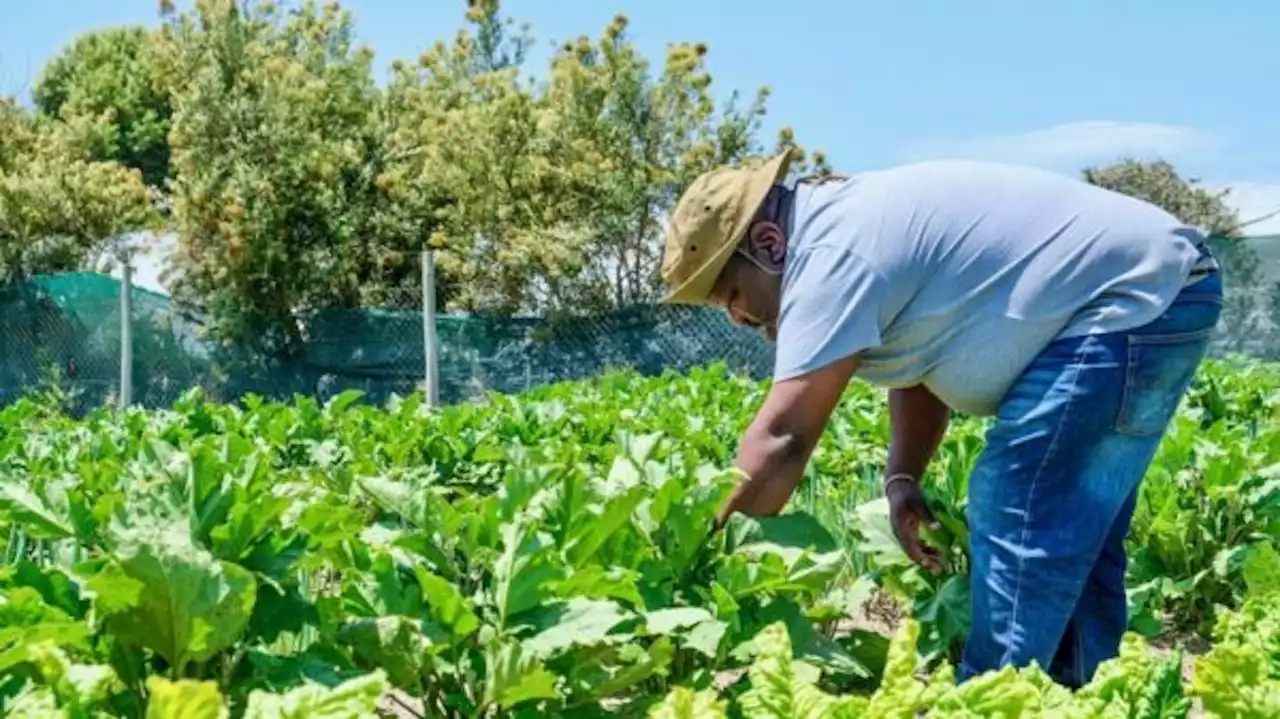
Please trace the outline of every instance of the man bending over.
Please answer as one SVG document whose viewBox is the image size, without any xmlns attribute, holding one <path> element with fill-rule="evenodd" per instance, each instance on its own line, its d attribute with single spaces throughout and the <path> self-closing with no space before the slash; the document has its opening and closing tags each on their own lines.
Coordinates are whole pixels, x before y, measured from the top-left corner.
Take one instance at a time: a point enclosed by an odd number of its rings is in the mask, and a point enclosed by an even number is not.
<svg viewBox="0 0 1280 719">
<path fill-rule="evenodd" d="M 958 678 L 1035 660 L 1067 687 L 1086 684 L 1099 663 L 1116 655 L 1126 625 L 1125 542 L 1141 479 L 1209 344 L 1222 304 L 1221 276 L 1201 232 L 1153 205 L 1060 175 L 1023 167 L 960 161 L 919 163 L 823 183 L 783 185 L 789 159 L 785 152 L 758 169 L 717 169 L 698 178 L 677 204 L 670 225 L 662 268 L 670 302 L 721 306 L 738 323 L 758 328 L 776 343 L 774 385 L 740 444 L 737 465 L 746 476 L 720 511 L 718 526 L 734 512 L 757 516 L 777 513 L 787 503 L 841 394 L 853 375 L 888 389 L 892 433 L 884 482 L 895 534 L 911 559 L 929 571 L 940 571 L 938 555 L 918 539 L 918 525 L 932 523 L 919 482 L 944 435 L 951 410 L 995 419 L 968 485 L 973 623 Z"/>
</svg>

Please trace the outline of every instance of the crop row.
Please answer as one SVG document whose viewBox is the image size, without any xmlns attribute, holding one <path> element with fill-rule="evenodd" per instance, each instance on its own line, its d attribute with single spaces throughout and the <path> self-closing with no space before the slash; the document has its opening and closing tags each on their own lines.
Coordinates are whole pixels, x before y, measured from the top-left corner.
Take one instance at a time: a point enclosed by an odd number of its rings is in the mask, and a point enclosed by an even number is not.
<svg viewBox="0 0 1280 719">
<path fill-rule="evenodd" d="M 928 479 L 927 493 L 944 528 L 934 538 L 951 570 L 938 578 L 914 569 L 892 539 L 878 489 L 888 431 L 882 396 L 862 385 L 851 386 L 811 464 L 801 493 L 787 514 L 762 521 L 737 516 L 721 534 L 708 534 L 713 516 L 735 481 L 728 468 L 739 433 L 763 397 L 764 385 L 712 368 L 651 379 L 622 373 L 431 411 L 413 397 L 370 408 L 351 393 L 326 402 L 211 404 L 194 390 L 166 411 L 105 410 L 74 420 L 27 400 L 0 410 L 0 708 L 5 716 L 175 716 L 182 707 L 204 707 L 203 716 L 372 716 L 376 710 L 431 717 L 546 716 L 915 716 L 1008 716 L 1039 712 L 1065 716 L 1178 716 L 1197 698 L 1210 713 L 1269 710 L 1263 694 L 1223 698 L 1234 683 L 1207 684 L 1225 673 L 1253 670 L 1263 691 L 1280 681 L 1280 627 L 1273 551 L 1280 526 L 1280 372 L 1272 365 L 1232 362 L 1208 366 L 1162 447 L 1144 486 L 1131 537 L 1131 636 L 1122 655 L 1076 696 L 1053 687 L 1035 669 L 989 675 L 955 687 L 949 672 L 968 627 L 964 482 L 982 444 L 982 421 L 955 422 Z M 1164 641 L 1195 635 L 1218 643 L 1184 682 L 1176 661 L 1147 649 L 1140 635 Z"/>
</svg>

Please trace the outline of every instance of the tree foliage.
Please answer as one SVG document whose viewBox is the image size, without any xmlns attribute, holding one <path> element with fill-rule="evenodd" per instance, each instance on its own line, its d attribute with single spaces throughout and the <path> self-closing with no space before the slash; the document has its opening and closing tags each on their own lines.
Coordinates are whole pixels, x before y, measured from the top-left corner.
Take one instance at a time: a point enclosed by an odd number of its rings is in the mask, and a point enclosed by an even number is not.
<svg viewBox="0 0 1280 719">
<path fill-rule="evenodd" d="M 1200 186 L 1197 180 L 1183 178 L 1171 163 L 1164 161 L 1142 162 L 1131 159 L 1125 159 L 1106 167 L 1089 167 L 1082 172 L 1087 182 L 1149 202 L 1164 209 L 1186 223 L 1203 228 L 1216 235 L 1237 236 L 1240 223 L 1239 215 L 1226 202 L 1227 191 L 1213 191 Z"/>
<path fill-rule="evenodd" d="M 306 345 L 309 321 L 319 309 L 387 305 L 419 283 L 415 252 L 435 248 L 442 307 L 499 314 L 592 312 L 654 300 L 660 287 L 658 268 L 666 216 L 679 195 L 698 174 L 717 165 L 755 162 L 782 148 L 796 153 L 798 174 L 830 172 L 820 153 L 808 158 L 785 128 L 770 148 L 759 139 L 768 90 L 716 101 L 704 43 L 673 43 L 660 63 L 651 64 L 628 36 L 628 20 L 618 15 L 597 38 L 579 37 L 560 44 L 545 69 L 527 66 L 533 36 L 502 14 L 497 0 L 469 2 L 466 28 L 449 42 L 438 42 L 414 62 L 393 62 L 385 88 L 374 81 L 372 52 L 354 41 L 354 19 L 338 4 L 198 0 L 181 12 L 162 2 L 163 26 L 155 31 L 132 28 L 93 33 L 77 41 L 44 70 L 36 94 L 43 126 L 86 130 L 80 150 L 94 173 L 125 173 L 111 159 L 142 171 L 146 181 L 164 192 L 179 244 L 170 285 L 178 302 L 205 315 L 207 328 L 222 344 L 270 356 L 298 356 Z M 101 191 L 140 197 L 138 186 L 102 177 Z M 99 224 L 84 228 L 85 237 L 112 229 Z M 120 223 L 137 220 L 130 212 L 118 211 Z"/>
<path fill-rule="evenodd" d="M 441 306 L 496 314 L 600 310 L 652 300 L 659 286 L 657 268 L 665 213 L 694 176 L 717 164 L 758 160 L 764 149 L 756 138 L 767 92 L 717 108 L 702 44 L 675 44 L 656 74 L 628 37 L 626 18 L 616 18 L 598 39 L 579 38 L 558 48 L 544 74 L 525 67 L 531 35 L 501 15 L 497 1 L 471 3 L 468 26 L 450 42 L 438 42 L 414 62 L 393 62 L 385 89 L 374 84 L 371 53 L 353 42 L 353 17 L 336 4 L 304 3 L 287 13 L 271 1 L 248 7 L 223 0 L 200 0 L 187 12 L 171 13 L 152 52 L 171 104 L 172 221 L 181 238 L 174 296 L 207 316 L 206 327 L 225 343 L 290 357 L 306 345 L 308 320 L 320 308 L 384 305 L 419 281 L 414 253 L 428 246 L 437 250 Z M 777 142 L 804 157 L 787 130 Z M 819 155 L 799 170 L 827 171 Z"/>
<path fill-rule="evenodd" d="M 93 148 L 95 160 L 116 160 L 129 167 L 139 169 L 147 185 L 161 187 L 169 172 L 168 135 L 171 111 L 168 95 L 154 55 L 154 33 L 142 27 L 123 27 L 88 33 L 82 36 L 45 66 L 33 90 L 33 99 L 41 112 L 52 118 L 106 117 L 106 128 L 97 147 Z"/>
<path fill-rule="evenodd" d="M 1228 293 L 1219 325 L 1221 338 L 1226 348 L 1231 351 L 1273 354 L 1280 350 L 1280 281 L 1264 273 L 1258 255 L 1241 237 L 1242 222 L 1237 212 L 1226 203 L 1227 191 L 1213 191 L 1203 187 L 1194 179 L 1183 178 L 1169 162 L 1161 161 L 1143 163 L 1128 158 L 1115 164 L 1101 168 L 1091 167 L 1084 170 L 1084 178 L 1088 182 L 1150 202 L 1161 207 L 1186 223 L 1205 229 L 1212 235 L 1210 245 L 1223 267 L 1224 279 L 1232 291 Z"/>
<path fill-rule="evenodd" d="M 307 319 L 315 308 L 361 306 L 365 293 L 409 273 L 402 254 L 411 241 L 383 211 L 387 196 L 378 183 L 386 163 L 382 99 L 371 73 L 372 52 L 354 45 L 352 16 L 334 4 L 307 3 L 287 15 L 271 2 L 243 8 L 224 0 L 201 0 L 189 11 L 171 15 L 162 32 L 161 53 L 174 108 L 171 142 L 173 223 L 179 234 L 179 273 L 174 279 L 174 297 L 205 312 L 208 329 L 226 344 L 283 356 L 297 355 L 304 345 Z"/>
<path fill-rule="evenodd" d="M 115 163 L 93 160 L 93 151 L 111 131 L 105 118 L 81 115 L 64 122 L 36 116 L 9 99 L 0 99 L 0 282 L 26 277 L 34 274 L 81 270 L 94 251 L 120 234 L 150 227 L 155 221 L 154 206 L 139 173 Z"/>
<path fill-rule="evenodd" d="M 692 179 L 712 166 L 757 160 L 764 150 L 757 137 L 768 91 L 761 90 L 745 105 L 734 94 L 726 106 L 716 107 L 703 43 L 673 43 L 657 73 L 627 35 L 628 19 L 618 15 L 598 38 L 580 37 L 559 46 L 542 81 L 524 73 L 525 51 L 532 39 L 501 17 L 497 1 L 472 3 L 468 18 L 472 23 L 449 44 L 438 43 L 413 66 L 396 65 L 389 91 L 397 125 L 392 144 L 417 151 L 417 160 L 402 179 L 422 197 L 446 197 L 431 244 L 440 250 L 440 267 L 450 280 L 448 302 L 456 308 L 497 313 L 591 311 L 652 301 L 659 291 L 658 268 L 665 214 Z M 819 155 L 811 168 L 802 161 L 800 171 L 827 169 Z M 794 147 L 790 132 L 784 132 L 779 144 Z"/>
</svg>

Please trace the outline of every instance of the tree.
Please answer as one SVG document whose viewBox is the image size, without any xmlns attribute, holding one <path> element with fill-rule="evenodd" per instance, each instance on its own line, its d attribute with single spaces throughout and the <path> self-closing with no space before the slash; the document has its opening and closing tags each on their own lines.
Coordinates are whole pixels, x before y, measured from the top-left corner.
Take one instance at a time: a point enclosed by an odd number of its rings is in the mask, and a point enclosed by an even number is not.
<svg viewBox="0 0 1280 719">
<path fill-rule="evenodd" d="M 122 233 L 150 228 L 156 219 L 151 198 L 138 172 L 114 162 L 93 161 L 91 151 L 109 131 L 105 118 L 81 116 L 66 122 L 31 115 L 11 99 L 0 99 L 0 283 L 39 274 L 83 269 L 93 251 Z"/>
<path fill-rule="evenodd" d="M 170 15 L 161 33 L 160 55 L 166 77 L 173 78 L 172 181 L 173 222 L 179 234 L 178 260 L 181 270 L 173 285 L 176 300 L 205 313 L 207 329 L 226 347 L 264 357 L 299 357 L 305 344 L 308 319 L 320 308 L 356 307 L 385 298 L 385 288 L 419 276 L 404 255 L 422 246 L 426 233 L 413 226 L 424 221 L 388 209 L 384 100 L 371 74 L 372 52 L 354 45 L 352 17 L 335 3 L 306 3 L 286 14 L 270 1 L 243 8 L 227 0 L 201 0 L 188 12 Z"/>
<path fill-rule="evenodd" d="M 1184 179 L 1170 163 L 1163 161 L 1145 163 L 1130 159 L 1124 159 L 1117 163 L 1103 168 L 1090 167 L 1083 170 L 1084 179 L 1090 183 L 1146 201 L 1161 207 L 1184 222 L 1203 228 L 1216 235 L 1236 237 L 1241 223 L 1238 214 L 1225 203 L 1227 190 L 1215 192 L 1199 186 L 1196 179 Z"/>
<path fill-rule="evenodd" d="M 1182 222 L 1205 229 L 1211 234 L 1210 245 L 1221 263 L 1228 291 L 1219 325 L 1219 340 L 1226 349 L 1237 352 L 1248 351 L 1274 354 L 1280 347 L 1280 282 L 1268 280 L 1260 270 L 1260 261 L 1256 253 L 1241 237 L 1242 219 L 1225 201 L 1229 191 L 1212 191 L 1199 186 L 1197 179 L 1184 179 L 1170 163 L 1163 161 L 1143 163 L 1128 158 L 1105 168 L 1088 167 L 1082 172 L 1086 181 L 1157 205 L 1179 218 Z"/>
<path fill-rule="evenodd" d="M 743 108 L 736 95 L 718 112 L 705 65 L 706 45 L 687 43 L 673 44 L 657 76 L 627 36 L 627 19 L 618 15 L 597 41 L 583 36 L 559 46 L 544 80 L 536 81 L 521 74 L 528 34 L 512 34 L 510 21 L 501 18 L 497 1 L 470 3 L 471 29 L 462 31 L 449 46 L 440 42 L 413 67 L 398 65 L 388 89 L 398 125 L 390 143 L 416 159 L 398 176 L 424 198 L 446 198 L 437 208 L 441 223 L 433 238 L 449 290 L 446 300 L 455 308 L 496 313 L 593 311 L 653 301 L 660 289 L 658 269 L 665 215 L 691 179 L 712 166 L 757 160 L 764 150 L 756 138 L 768 91 L 762 90 Z M 795 147 L 788 130 L 779 145 Z M 825 162 L 817 158 L 817 169 L 825 172 Z"/>
<path fill-rule="evenodd" d="M 124 115 L 164 118 L 168 125 L 167 200 L 179 241 L 170 285 L 180 306 L 202 313 L 208 334 L 243 357 L 296 358 L 303 353 L 317 311 L 389 304 L 392 297 L 419 284 L 415 253 L 429 245 L 437 250 L 442 307 L 501 313 L 599 310 L 655 299 L 663 221 L 674 200 L 697 174 L 717 164 L 756 161 L 765 153 L 757 137 L 767 93 L 716 108 L 702 44 L 674 44 L 656 75 L 626 36 L 626 19 L 618 17 L 598 40 L 580 38 L 557 51 L 547 76 L 535 79 L 523 69 L 532 37 L 500 14 L 496 0 L 470 2 L 470 25 L 450 43 L 439 42 L 414 63 L 394 62 L 385 91 L 373 82 L 371 51 L 355 45 L 352 16 L 335 3 L 304 2 L 285 11 L 274 1 L 199 0 L 182 12 L 163 8 L 164 24 L 154 33 L 104 33 L 76 45 L 47 71 L 40 92 L 47 113 L 80 123 L 97 111 L 108 120 L 99 147 L 131 149 L 137 165 L 156 147 L 108 141 L 128 135 Z M 139 112 L 158 98 L 168 102 L 169 114 Z M 787 130 L 777 142 L 804 157 Z M 129 83 L 130 67 L 157 81 Z"/>
<path fill-rule="evenodd" d="M 397 161 L 381 179 L 400 211 L 438 219 L 429 242 L 438 252 L 440 296 L 446 305 L 462 309 L 511 310 L 519 306 L 524 281 L 531 266 L 544 273 L 557 271 L 545 255 L 537 260 L 538 249 L 523 242 L 525 229 L 535 223 L 530 208 L 555 201 L 538 176 L 538 109 L 533 87 L 518 75 L 530 39 L 527 34 L 509 35 L 510 24 L 487 12 L 485 4 L 477 3 L 468 16 L 480 24 L 480 33 L 460 32 L 451 44 L 438 42 L 414 63 L 394 62 L 387 90 L 388 116 L 393 125 L 386 142 Z"/>
<path fill-rule="evenodd" d="M 592 306 L 618 307 L 655 301 L 660 291 L 659 272 L 666 216 L 682 193 L 697 176 L 714 167 L 759 161 L 765 149 L 757 138 L 769 91 L 761 87 L 744 105 L 736 90 L 719 113 L 710 90 L 712 81 L 704 62 L 709 48 L 701 43 L 670 44 L 661 74 L 651 77 L 648 61 L 640 55 L 627 36 L 628 18 L 618 15 L 595 43 L 584 37 L 563 45 L 552 61 L 544 121 L 549 134 L 548 163 L 566 192 L 566 218 L 579 218 L 589 246 L 579 272 L 543 287 L 543 294 L 553 309 L 564 310 L 590 297 Z M 798 157 L 797 174 L 811 170 L 789 129 L 782 130 L 774 152 L 789 148 Z M 818 173 L 828 170 L 818 154 Z"/>
<path fill-rule="evenodd" d="M 85 34 L 44 67 L 33 91 L 33 98 L 40 111 L 51 118 L 100 117 L 106 115 L 109 129 L 93 152 L 93 159 L 114 160 L 141 171 L 145 182 L 152 187 L 162 187 L 169 171 L 168 135 L 171 112 L 169 99 L 154 53 L 155 34 L 143 27 L 121 27 Z"/>
</svg>

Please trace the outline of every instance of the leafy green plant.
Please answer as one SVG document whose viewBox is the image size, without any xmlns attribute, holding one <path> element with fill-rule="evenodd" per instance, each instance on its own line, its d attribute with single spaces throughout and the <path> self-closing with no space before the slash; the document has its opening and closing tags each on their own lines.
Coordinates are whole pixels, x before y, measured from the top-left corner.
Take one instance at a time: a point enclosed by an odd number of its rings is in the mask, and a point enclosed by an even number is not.
<svg viewBox="0 0 1280 719">
<path fill-rule="evenodd" d="M 816 685 L 817 670 L 793 658 L 786 630 L 780 623 L 765 627 L 755 641 L 762 650 L 750 670 L 751 687 L 730 710 L 738 709 L 743 716 L 764 719 L 790 717 L 924 717 L 932 719 L 971 717 L 1067 717 L 1073 719 L 1112 717 L 1186 718 L 1192 705 L 1180 681 L 1178 656 L 1161 659 L 1151 652 L 1136 633 L 1127 635 L 1119 657 L 1102 664 L 1092 682 L 1074 693 L 1056 684 L 1036 665 L 1018 671 L 1010 667 L 986 673 L 956 686 L 951 665 L 945 662 L 923 677 L 916 649 L 920 627 L 914 620 L 906 620 L 893 640 L 881 685 L 871 696 L 827 694 Z M 700 715 L 692 709 L 682 716 L 715 716 L 714 693 L 691 694 L 689 689 L 676 688 L 661 707 L 676 705 L 708 707 Z M 1259 693 L 1245 701 L 1266 702 Z M 1261 709 L 1263 705 L 1249 705 L 1247 710 Z M 657 708 L 649 716 L 663 716 Z"/>
<path fill-rule="evenodd" d="M 1201 626 L 1218 643 L 1191 684 L 1179 682 L 1176 657 L 1159 658 L 1133 635 L 1089 687 L 1073 694 L 1051 684 L 1039 669 L 998 672 L 955 687 L 951 668 L 968 629 L 965 498 L 968 471 L 981 448 L 983 423 L 958 418 L 927 480 L 927 493 L 945 528 L 933 540 L 950 560 L 948 574 L 927 577 L 907 563 L 889 530 L 878 490 L 886 426 L 881 397 L 863 385 L 850 386 L 791 511 L 768 519 L 735 518 L 718 534 L 708 530 L 730 486 L 734 443 L 768 387 L 714 367 L 654 378 L 621 373 L 433 411 L 415 395 L 374 408 L 354 394 L 273 404 L 250 396 L 238 405 L 211 404 L 197 388 L 163 411 L 101 409 L 75 419 L 24 400 L 0 409 L 0 706 L 6 716 L 163 716 L 179 703 L 213 716 L 366 716 L 393 691 L 413 712 L 432 717 L 779 716 L 852 712 L 857 716 L 1183 716 L 1190 697 L 1233 717 L 1266 698 L 1223 683 L 1237 670 L 1273 682 L 1280 635 L 1269 590 L 1274 542 L 1270 494 L 1278 452 L 1274 428 L 1249 423 L 1247 413 L 1271 407 L 1268 393 L 1233 379 L 1233 365 L 1212 365 L 1206 372 L 1238 408 L 1210 417 L 1202 395 L 1187 404 L 1152 470 L 1132 541 L 1135 623 Z M 905 615 L 892 639 L 858 622 L 867 606 L 890 596 Z M 1205 571 L 1181 595 L 1168 589 Z"/>
</svg>

